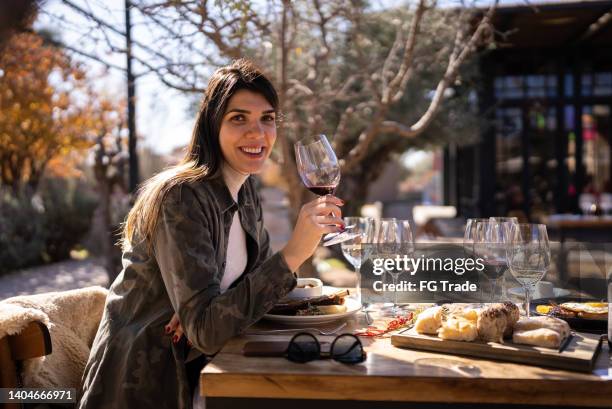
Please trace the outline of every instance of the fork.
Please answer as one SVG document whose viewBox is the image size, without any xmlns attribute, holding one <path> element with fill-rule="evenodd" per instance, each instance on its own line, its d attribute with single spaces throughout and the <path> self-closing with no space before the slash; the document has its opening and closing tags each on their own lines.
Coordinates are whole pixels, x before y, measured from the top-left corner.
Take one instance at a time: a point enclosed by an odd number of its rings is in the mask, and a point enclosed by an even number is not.
<svg viewBox="0 0 612 409">
<path fill-rule="evenodd" d="M 307 331 L 311 332 L 315 332 L 321 335 L 333 335 L 345 327 L 348 323 L 344 323 L 334 329 L 330 330 L 322 330 L 318 328 L 297 328 L 274 330 L 256 331 L 252 332 L 248 332 L 244 335 L 258 335 L 277 334 L 281 334 L 291 332 Z"/>
</svg>

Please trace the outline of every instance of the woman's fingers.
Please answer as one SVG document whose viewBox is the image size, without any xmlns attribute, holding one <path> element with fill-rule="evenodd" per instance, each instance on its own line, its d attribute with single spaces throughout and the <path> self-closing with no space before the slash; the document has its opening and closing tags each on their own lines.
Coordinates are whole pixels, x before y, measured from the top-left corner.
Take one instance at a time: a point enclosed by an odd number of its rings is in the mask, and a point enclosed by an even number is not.
<svg viewBox="0 0 612 409">
<path fill-rule="evenodd" d="M 323 225 L 331 225 L 335 226 L 344 227 L 344 221 L 340 218 L 329 215 L 321 216 L 320 214 L 319 216 L 315 216 L 315 219 L 318 224 Z"/>
<path fill-rule="evenodd" d="M 173 339 L 173 343 L 177 343 L 183 335 L 183 330 L 182 325 L 179 324 L 174 333 Z"/>
<path fill-rule="evenodd" d="M 334 225 L 329 225 L 327 226 L 323 226 L 321 229 L 321 233 L 324 234 L 334 233 L 338 233 L 342 231 L 341 229 Z"/>
<path fill-rule="evenodd" d="M 184 334 L 183 328 L 179 320 L 178 314 L 175 313 L 172 318 L 170 322 L 166 325 L 165 330 L 167 334 L 173 333 L 172 341 L 176 344 L 181 338 Z M 189 340 L 188 343 L 191 347 L 191 343 Z"/>
<path fill-rule="evenodd" d="M 180 324 L 178 314 L 175 313 L 168 324 L 165 326 L 165 330 L 166 334 L 169 334 L 175 331 L 176 329 Z"/>
<path fill-rule="evenodd" d="M 312 211 L 317 215 L 328 215 L 332 214 L 335 217 L 340 218 L 342 213 L 341 209 L 337 206 L 333 204 L 325 203 L 327 204 L 320 204 L 313 208 Z"/>
<path fill-rule="evenodd" d="M 324 196 L 322 196 L 315 199 L 307 203 L 302 207 L 307 208 L 311 208 L 323 204 L 323 205 L 330 204 L 337 206 L 343 206 L 344 202 L 340 199 L 334 196 L 328 195 Z"/>
</svg>

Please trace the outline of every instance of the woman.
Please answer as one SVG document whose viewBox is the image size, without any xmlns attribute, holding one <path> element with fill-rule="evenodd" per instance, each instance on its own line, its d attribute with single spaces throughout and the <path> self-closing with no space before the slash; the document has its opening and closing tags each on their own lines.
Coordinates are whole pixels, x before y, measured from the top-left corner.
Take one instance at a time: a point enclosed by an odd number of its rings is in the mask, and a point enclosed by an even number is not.
<svg viewBox="0 0 612 409">
<path fill-rule="evenodd" d="M 85 370 L 80 408 L 189 408 L 194 387 L 190 383 L 186 362 L 198 355 L 209 356 L 216 353 L 227 340 L 239 334 L 263 316 L 273 305 L 296 285 L 295 271 L 315 250 L 322 234 L 338 230 L 342 224 L 340 206 L 343 202 L 332 196 L 323 197 L 302 206 L 291 239 L 279 253 L 271 254 L 267 232 L 263 226 L 261 204 L 250 175 L 260 172 L 273 147 L 276 137 L 277 94 L 268 79 L 248 62 L 240 60 L 215 72 L 209 82 L 197 120 L 187 155 L 182 163 L 157 175 L 145 183 L 124 227 L 123 270 L 111 286 L 104 312 Z M 192 350 L 184 338 L 174 344 L 164 328 L 176 312 Z M 199 369 L 206 362 L 200 357 Z"/>
</svg>

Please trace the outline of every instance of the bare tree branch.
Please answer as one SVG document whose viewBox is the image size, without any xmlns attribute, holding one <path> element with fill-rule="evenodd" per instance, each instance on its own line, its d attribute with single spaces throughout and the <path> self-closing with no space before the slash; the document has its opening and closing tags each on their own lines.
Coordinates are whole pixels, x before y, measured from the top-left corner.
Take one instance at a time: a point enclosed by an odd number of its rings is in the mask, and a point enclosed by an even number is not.
<svg viewBox="0 0 612 409">
<path fill-rule="evenodd" d="M 342 162 L 342 172 L 350 172 L 365 155 L 374 138 L 384 129 L 385 133 L 397 131 L 404 137 L 414 137 L 422 132 L 432 121 L 442 102 L 445 90 L 452 82 L 456 76 L 461 65 L 476 48 L 491 27 L 491 21 L 499 0 L 495 0 L 481 20 L 467 42 L 459 47 L 458 43 L 449 58 L 448 64 L 444 74 L 438 83 L 435 92 L 425 113 L 412 125 L 407 127 L 396 123 L 385 122 L 384 118 L 389 108 L 383 97 L 378 111 L 368 126 L 360 135 L 357 143 Z M 423 4 L 422 0 L 419 5 Z"/>
</svg>

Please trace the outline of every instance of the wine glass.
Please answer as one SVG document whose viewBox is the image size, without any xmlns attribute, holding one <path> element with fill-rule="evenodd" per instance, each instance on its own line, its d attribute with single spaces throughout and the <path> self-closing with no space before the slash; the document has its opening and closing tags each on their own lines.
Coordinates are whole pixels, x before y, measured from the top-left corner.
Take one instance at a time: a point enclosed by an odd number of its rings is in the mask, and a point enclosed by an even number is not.
<svg viewBox="0 0 612 409">
<path fill-rule="evenodd" d="M 463 246 L 466 257 L 474 259 L 474 238 L 476 230 L 476 226 L 478 222 L 485 221 L 489 218 L 471 218 L 467 220 L 466 225 L 463 242 Z M 480 289 L 480 302 L 476 304 L 479 308 L 485 306 L 482 302 L 483 296 L 483 287 L 480 283 L 479 287 Z"/>
<path fill-rule="evenodd" d="M 374 221 L 372 218 L 360 217 L 345 217 L 344 219 L 345 225 L 353 225 L 355 226 L 352 231 L 355 235 L 348 240 L 342 242 L 341 245 L 342 252 L 344 256 L 350 263 L 354 267 L 357 278 L 356 288 L 358 301 L 361 301 L 360 291 L 361 284 L 360 271 L 363 258 L 364 249 L 362 245 L 367 245 L 373 243 L 374 235 Z"/>
<path fill-rule="evenodd" d="M 490 217 L 489 220 L 496 221 L 502 223 L 507 223 L 511 224 L 507 227 L 510 229 L 512 225 L 515 225 L 519 223 L 518 217 Z M 507 290 L 506 285 L 506 274 L 504 273 L 500 278 L 499 282 L 495 284 L 500 284 L 501 290 L 501 296 L 503 300 L 507 300 L 508 298 L 506 291 Z"/>
<path fill-rule="evenodd" d="M 474 237 L 476 229 L 476 224 L 479 222 L 488 220 L 488 218 L 471 218 L 467 220 L 464 234 L 463 243 L 464 249 L 468 256 L 472 256 L 474 252 Z"/>
<path fill-rule="evenodd" d="M 384 218 L 379 220 L 376 242 L 376 248 L 377 258 L 382 259 L 393 259 L 400 253 L 401 247 L 401 232 L 398 226 L 397 220 L 394 218 Z M 395 287 L 400 273 L 393 268 L 389 269 L 385 268 L 386 263 L 383 263 L 383 268 L 392 278 L 394 286 L 394 302 L 391 309 L 390 314 L 395 315 L 396 313 L 396 308 L 397 292 Z"/>
<path fill-rule="evenodd" d="M 415 247 L 413 233 L 410 224 L 408 220 L 397 220 L 396 222 L 400 237 L 400 248 L 399 252 L 401 256 L 407 255 L 410 258 L 414 257 Z M 392 274 L 395 286 L 397 285 L 399 277 L 403 272 L 411 272 L 411 268 L 405 269 L 407 267 L 406 263 L 402 263 L 404 270 L 399 270 L 399 272 Z M 395 316 L 399 312 L 399 308 L 397 300 L 397 290 L 394 294 L 394 305 L 393 310 Z"/>
<path fill-rule="evenodd" d="M 295 143 L 295 151 L 298 170 L 303 183 L 310 191 L 320 196 L 333 194 L 340 180 L 340 167 L 336 156 L 325 135 L 316 135 L 314 136 L 305 138 Z"/>
<path fill-rule="evenodd" d="M 467 220 L 466 225 L 463 242 L 464 249 L 468 255 L 473 254 L 474 239 L 475 227 L 478 222 L 485 222 L 489 220 L 499 222 L 507 222 L 513 224 L 518 224 L 518 219 L 515 217 L 490 217 L 488 218 L 471 218 Z"/>
<path fill-rule="evenodd" d="M 528 318 L 530 315 L 530 303 L 533 286 L 543 278 L 547 271 L 550 265 L 550 249 L 549 240 L 547 234 L 546 226 L 542 224 L 517 224 L 511 226 L 510 239 L 507 249 L 508 264 L 512 274 L 523 287 L 525 292 L 525 301 L 524 308 Z"/>
<path fill-rule="evenodd" d="M 493 217 L 485 221 L 477 221 L 474 231 L 474 257 L 481 259 L 484 266 L 484 273 L 492 284 L 491 289 L 490 302 L 493 302 L 499 286 L 500 279 L 508 268 L 508 259 L 506 254 L 512 223 L 495 221 Z"/>
<path fill-rule="evenodd" d="M 327 139 L 325 135 L 320 134 L 304 138 L 295 143 L 294 147 L 298 172 L 305 187 L 317 195 L 321 196 L 333 194 L 339 184 L 341 175 L 340 168 L 336 155 Z M 324 246 L 340 243 L 346 240 L 350 240 L 353 236 L 348 232 L 353 226 L 347 226 L 342 232 L 336 233 L 331 233 L 325 236 L 324 241 Z"/>
</svg>

